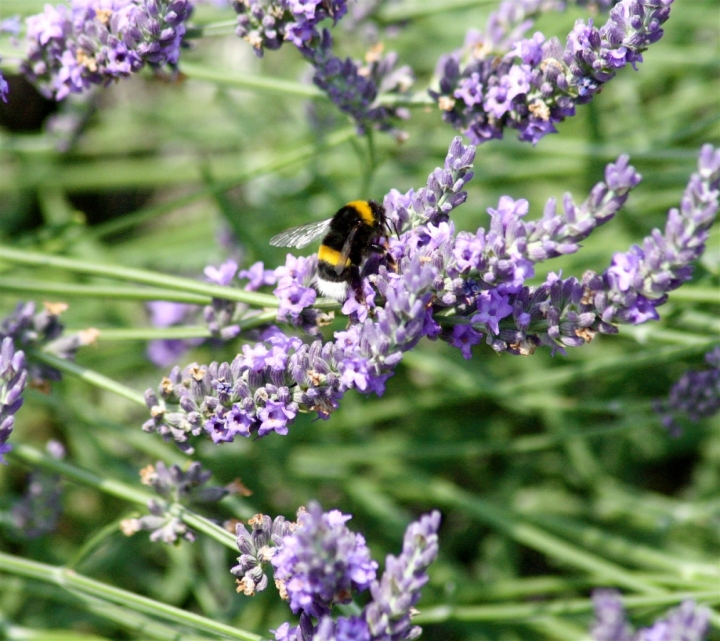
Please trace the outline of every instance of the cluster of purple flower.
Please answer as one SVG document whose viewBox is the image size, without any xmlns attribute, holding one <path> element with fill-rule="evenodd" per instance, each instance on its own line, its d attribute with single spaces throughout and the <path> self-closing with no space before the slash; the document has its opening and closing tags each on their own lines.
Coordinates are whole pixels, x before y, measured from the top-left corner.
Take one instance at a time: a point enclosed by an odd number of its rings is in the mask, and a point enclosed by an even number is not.
<svg viewBox="0 0 720 641">
<path fill-rule="evenodd" d="M 400 139 L 404 135 L 394 128 L 393 121 L 409 117 L 406 109 L 378 104 L 378 94 L 404 94 L 409 90 L 414 80 L 408 65 L 395 69 L 398 57 L 393 52 L 382 58 L 380 46 L 368 52 L 364 66 L 349 58 L 343 60 L 332 54 L 332 37 L 327 29 L 319 30 L 317 25 L 327 18 L 332 18 L 335 23 L 347 12 L 347 0 L 234 0 L 233 5 L 238 13 L 237 34 L 249 42 L 258 56 L 262 56 L 264 49 L 279 49 L 285 40 L 292 42 L 315 68 L 314 83 L 325 92 L 340 110 L 352 118 L 361 134 L 373 126 L 384 131 L 392 130 Z"/>
<path fill-rule="evenodd" d="M 705 355 L 705 360 L 710 367 L 706 370 L 690 370 L 684 373 L 671 389 L 666 400 L 656 402 L 655 407 L 660 416 L 664 426 L 673 434 L 679 434 L 681 429 L 677 418 L 684 416 L 691 421 L 696 422 L 714 415 L 720 410 L 720 345 Z"/>
<path fill-rule="evenodd" d="M 152 500 L 148 502 L 149 515 L 122 520 L 121 526 L 123 533 L 129 536 L 141 530 L 151 530 L 150 540 L 154 542 L 161 541 L 172 545 L 180 538 L 193 542 L 196 535 L 180 518 L 173 506 L 180 503 L 208 503 L 220 501 L 229 491 L 224 487 L 201 487 L 211 478 L 211 472 L 203 470 L 199 462 L 192 462 L 185 473 L 176 464 L 168 468 L 163 462 L 158 461 L 155 466 L 150 465 L 140 471 L 141 480 L 143 484 L 151 486 L 164 500 Z"/>
<path fill-rule="evenodd" d="M 287 599 L 293 612 L 300 615 L 299 625 L 295 626 L 285 623 L 275 630 L 276 641 L 396 641 L 418 637 L 421 630 L 410 623 L 413 610 L 428 579 L 426 571 L 437 555 L 437 534 L 441 516 L 437 511 L 424 516 L 407 528 L 400 557 L 387 556 L 384 575 L 377 581 L 376 572 L 378 565 L 372 558 L 363 537 L 350 531 L 345 524 L 351 517 L 336 510 L 324 513 L 318 503 L 311 503 L 306 511 L 299 511 L 297 523 L 288 523 L 281 516 L 272 521 L 268 516 L 259 515 L 250 520 L 251 532 L 241 524 L 237 527 L 238 547 L 242 553 L 231 572 L 238 577 L 238 591 L 251 595 L 266 588 L 268 581 L 263 568 L 270 562 L 273 567 L 276 584 L 282 597 Z M 333 605 L 351 602 L 354 594 L 370 589 L 370 600 L 358 616 L 332 618 Z"/>
<path fill-rule="evenodd" d="M 642 52 L 663 36 L 661 26 L 669 17 L 671 0 L 621 0 L 611 9 L 608 21 L 599 29 L 590 21 L 578 20 L 568 37 L 564 50 L 557 38 L 547 39 L 538 31 L 530 39 L 522 37 L 532 24 L 531 16 L 547 8 L 556 8 L 561 3 L 538 0 L 505 0 L 497 13 L 491 16 L 485 34 L 470 30 L 462 50 L 441 58 L 438 64 L 439 88 L 429 92 L 443 112 L 443 119 L 464 133 L 475 144 L 503 136 L 505 128 L 517 129 L 521 140 L 535 143 L 547 134 L 556 132 L 555 124 L 574 114 L 576 105 L 589 102 L 594 94 L 622 68 L 642 61 Z"/>
<path fill-rule="evenodd" d="M 697 606 L 693 601 L 685 601 L 682 605 L 668 613 L 665 617 L 658 620 L 649 628 L 644 628 L 634 632 L 627 620 L 620 596 L 613 590 L 595 590 L 593 596 L 596 620 L 592 630 L 593 641 L 679 641 L 705 641 L 710 615 L 709 609 Z"/>
<path fill-rule="evenodd" d="M 193 6 L 191 0 L 72 0 L 70 7 L 46 5 L 44 12 L 27 19 L 28 51 L 22 69 L 24 74 L 37 85 L 46 96 L 61 100 L 71 93 L 80 93 L 87 90 L 93 85 L 104 85 L 138 71 L 146 64 L 156 68 L 165 65 L 173 66 L 178 62 L 179 51 L 186 29 L 184 23 L 190 16 Z"/>
<path fill-rule="evenodd" d="M 265 49 L 278 50 L 287 39 L 300 49 L 309 48 L 320 39 L 318 24 L 330 17 L 335 24 L 347 11 L 347 0 L 235 0 L 231 3 L 238 14 L 236 34 L 251 44 L 257 56 L 262 56 Z"/>
<path fill-rule="evenodd" d="M 93 342 L 97 336 L 97 331 L 92 329 L 69 336 L 61 336 L 64 327 L 59 321 L 59 315 L 68 307 L 63 303 L 45 303 L 43 311 L 36 313 L 34 302 L 24 303 L 20 302 L 12 313 L 0 321 L 0 463 L 4 463 L 2 455 L 12 449 L 6 442 L 12 430 L 15 414 L 22 404 L 23 400 L 21 395 L 27 383 L 31 382 L 35 387 L 44 387 L 48 381 L 59 380 L 61 375 L 58 370 L 38 362 L 28 362 L 20 347 L 29 348 L 41 346 L 48 352 L 65 359 L 73 359 L 78 348 Z"/>
<path fill-rule="evenodd" d="M 541 286 L 526 286 L 536 263 L 577 251 L 582 240 L 615 215 L 641 178 L 624 157 L 606 167 L 604 182 L 597 183 L 584 203 L 577 206 L 567 194 L 562 215 L 557 212 L 555 200 L 548 201 L 541 221 L 525 222 L 529 203 L 503 196 L 497 209 L 490 209 L 491 229 L 456 233 L 448 213 L 467 198 L 463 186 L 470 178 L 474 149 L 453 140 L 444 168 L 433 171 L 425 188 L 403 194 L 393 191 L 384 199 L 386 213 L 400 234 L 388 242 L 395 269 L 389 269 L 382 256 L 371 257 L 363 270 L 362 296 L 351 296 L 342 308 L 352 321 L 347 330 L 336 332 L 332 341 L 307 344 L 272 327 L 263 334 L 261 343 L 246 345 L 232 363 L 176 368 L 159 385 L 159 395 L 148 389 L 145 399 L 152 415 L 142 428 L 176 440 L 183 449 L 190 450 L 189 436 L 207 434 L 217 443 L 231 441 L 237 436 L 284 434 L 299 412 L 315 411 L 326 419 L 349 388 L 380 394 L 406 350 L 412 349 L 422 337 L 441 338 L 461 350 L 466 359 L 482 338 L 496 351 L 527 355 L 543 344 L 559 351 L 588 343 L 597 332 L 617 333 L 616 323 L 639 324 L 658 317 L 656 307 L 665 302 L 668 293 L 691 277 L 691 262 L 700 255 L 717 210 L 720 179 L 720 153 L 707 145 L 700 154 L 699 173 L 692 175 L 679 210 L 671 210 L 664 235 L 655 230 L 643 245 L 614 256 L 611 266 L 601 274 L 587 271 L 581 280 L 550 274 Z M 313 260 L 288 257 L 287 267 L 276 270 L 279 296 L 295 319 L 316 299 L 309 287 Z M 257 265 L 252 268 L 262 274 L 265 270 Z"/>
<path fill-rule="evenodd" d="M 319 88 L 326 92 L 333 103 L 356 123 L 359 134 L 363 134 L 369 128 L 374 127 L 382 131 L 392 131 L 398 140 L 404 140 L 407 135 L 395 128 L 394 123 L 399 119 L 406 119 L 410 116 L 407 109 L 377 102 L 379 95 L 406 94 L 414 82 L 412 71 L 407 65 L 395 69 L 398 58 L 394 52 L 389 53 L 383 58 L 381 54 L 382 48 L 378 46 L 366 55 L 366 65 L 362 66 L 350 58 L 342 59 L 332 54 L 332 40 L 328 31 L 324 30 L 319 43 L 312 49 L 304 51 L 305 55 L 315 67 L 314 82 Z"/>
</svg>

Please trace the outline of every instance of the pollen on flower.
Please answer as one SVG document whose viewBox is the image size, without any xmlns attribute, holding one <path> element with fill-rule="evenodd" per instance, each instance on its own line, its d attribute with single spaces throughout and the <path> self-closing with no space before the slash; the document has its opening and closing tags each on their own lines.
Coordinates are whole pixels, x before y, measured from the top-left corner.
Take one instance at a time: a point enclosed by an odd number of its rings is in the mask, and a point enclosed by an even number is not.
<svg viewBox="0 0 720 641">
<path fill-rule="evenodd" d="M 142 484 L 147 485 L 152 485 L 153 481 L 157 479 L 157 473 L 155 467 L 151 464 L 150 464 L 140 470 L 139 473 Z"/>
<path fill-rule="evenodd" d="M 279 595 L 281 599 L 286 601 L 289 600 L 289 597 L 285 581 L 281 579 L 276 578 L 275 581 L 276 588 L 278 589 Z"/>
<path fill-rule="evenodd" d="M 593 339 L 597 332 L 590 328 L 584 327 L 586 328 L 577 328 L 574 333 L 579 337 L 583 339 L 586 343 L 590 343 Z"/>
<path fill-rule="evenodd" d="M 202 367 L 196 365 L 190 368 L 190 375 L 197 381 L 202 381 L 205 376 L 206 370 Z"/>
<path fill-rule="evenodd" d="M 76 61 L 87 69 L 92 72 L 96 72 L 98 67 L 95 58 L 89 55 L 84 51 L 82 49 L 78 49 L 76 56 Z"/>
<path fill-rule="evenodd" d="M 236 592 L 241 593 L 241 592 L 246 596 L 254 596 L 255 592 L 256 584 L 251 578 L 247 577 L 243 577 L 242 579 L 236 579 L 237 588 L 236 586 Z"/>
<path fill-rule="evenodd" d="M 122 534 L 129 537 L 140 531 L 141 527 L 139 519 L 135 518 L 131 518 L 127 519 L 123 519 L 119 525 Z"/>
<path fill-rule="evenodd" d="M 44 301 L 43 306 L 47 313 L 57 317 L 69 309 L 69 305 L 64 302 L 52 302 Z"/>
<path fill-rule="evenodd" d="M 529 111 L 534 115 L 540 119 L 547 122 L 550 118 L 550 110 L 548 106 L 544 101 L 540 100 L 536 100 L 528 106 Z"/>
<path fill-rule="evenodd" d="M 454 107 L 457 101 L 453 98 L 448 96 L 441 96 L 438 100 L 438 106 L 440 110 L 445 111 L 451 111 Z"/>
<path fill-rule="evenodd" d="M 96 19 L 100 21 L 102 24 L 107 25 L 113 13 L 112 9 L 102 9 L 100 8 L 95 10 L 95 15 Z"/>
</svg>

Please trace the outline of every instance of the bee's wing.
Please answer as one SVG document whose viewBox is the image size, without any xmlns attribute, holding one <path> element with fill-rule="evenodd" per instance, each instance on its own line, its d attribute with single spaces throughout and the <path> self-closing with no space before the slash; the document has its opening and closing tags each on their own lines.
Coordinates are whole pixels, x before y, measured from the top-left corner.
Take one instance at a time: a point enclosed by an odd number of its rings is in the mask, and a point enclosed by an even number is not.
<svg viewBox="0 0 720 641">
<path fill-rule="evenodd" d="M 335 270 L 338 275 L 343 272 L 347 264 L 352 247 L 353 239 L 363 223 L 358 223 L 353 228 L 346 239 L 341 252 L 339 261 L 335 266 Z"/>
<path fill-rule="evenodd" d="M 290 247 L 303 248 L 311 242 L 326 234 L 329 228 L 332 218 L 325 220 L 311 223 L 298 226 L 288 229 L 270 239 L 270 245 L 278 247 Z"/>
</svg>

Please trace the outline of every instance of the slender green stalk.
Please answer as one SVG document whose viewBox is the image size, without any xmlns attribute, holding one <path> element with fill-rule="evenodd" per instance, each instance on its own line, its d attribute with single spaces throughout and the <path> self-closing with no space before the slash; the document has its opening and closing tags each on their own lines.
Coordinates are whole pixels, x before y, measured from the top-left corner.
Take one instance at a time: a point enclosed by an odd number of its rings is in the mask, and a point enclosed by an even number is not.
<svg viewBox="0 0 720 641">
<path fill-rule="evenodd" d="M 120 328 L 98 329 L 99 334 L 96 342 L 111 341 L 163 340 L 180 339 L 207 338 L 211 337 L 211 333 L 206 326 L 189 326 L 126 328 Z M 71 334 L 78 329 L 66 328 L 66 333 Z"/>
<path fill-rule="evenodd" d="M 138 328 L 118 328 L 98 329 L 97 341 L 111 341 L 173 339 L 210 338 L 212 335 L 207 326 L 187 326 L 156 328 L 152 327 Z M 267 311 L 238 322 L 242 332 L 264 325 L 274 320 L 277 315 L 274 311 Z M 81 330 L 67 328 L 65 332 L 69 334 Z"/>
<path fill-rule="evenodd" d="M 26 350 L 28 356 L 51 366 L 63 372 L 77 377 L 95 386 L 117 394 L 144 407 L 146 406 L 144 396 L 138 392 L 118 382 L 95 371 L 84 367 L 72 361 L 66 360 L 50 354 L 37 350 Z"/>
<path fill-rule="evenodd" d="M 57 459 L 25 444 L 14 444 L 12 450 L 6 455 L 30 465 L 57 473 L 73 481 L 93 488 L 104 493 L 145 507 L 150 500 L 157 499 L 157 496 L 116 480 L 106 479 L 91 472 Z M 169 509 L 178 516 L 188 525 L 206 534 L 232 550 L 237 550 L 235 538 L 233 534 L 183 506 L 179 504 L 173 504 Z"/>
<path fill-rule="evenodd" d="M 542 552 L 564 564 L 580 568 L 606 581 L 646 594 L 662 594 L 663 589 L 635 576 L 632 572 L 586 551 L 531 524 L 517 515 L 490 503 L 442 479 L 434 479 L 430 482 L 416 485 L 416 491 L 420 491 L 424 497 L 461 511 L 494 527 L 518 542 Z"/>
<path fill-rule="evenodd" d="M 278 307 L 278 301 L 275 296 L 215 285 L 175 276 L 161 274 L 151 271 L 114 265 L 103 264 L 15 249 L 5 246 L 0 246 L 0 259 L 13 263 L 58 269 L 156 286 L 245 303 L 262 307 Z"/>
<path fill-rule="evenodd" d="M 57 473 L 70 480 L 95 489 L 104 493 L 138 505 L 146 506 L 149 501 L 158 497 L 150 493 L 119 481 L 104 478 L 89 471 L 57 459 L 37 449 L 22 443 L 13 443 L 13 449 L 6 456 L 23 462 L 31 466 Z"/>
<path fill-rule="evenodd" d="M 316 87 L 312 85 L 273 78 L 269 78 L 255 75 L 241 75 L 236 72 L 225 72 L 182 60 L 181 70 L 187 77 L 198 80 L 203 80 L 230 87 L 241 89 L 250 89 L 262 92 L 297 96 L 303 98 L 310 98 L 328 100 L 327 94 Z"/>
<path fill-rule="evenodd" d="M 3 277 L 0 281 L 0 291 L 19 292 L 26 296 L 32 295 L 41 296 L 114 299 L 115 300 L 129 300 L 150 301 L 159 300 L 200 305 L 209 305 L 212 300 L 212 296 L 180 292 L 170 289 L 135 287 L 127 287 L 116 285 L 88 285 L 84 284 L 26 280 Z"/>
<path fill-rule="evenodd" d="M 703 577 L 716 581 L 720 578 L 720 566 L 713 565 L 712 561 L 705 562 L 691 561 L 679 557 L 677 553 L 671 555 L 653 548 L 630 541 L 601 529 L 576 521 L 554 515 L 533 514 L 526 516 L 529 520 L 562 534 L 568 536 L 588 547 L 609 556 L 637 566 L 643 566 L 650 569 L 667 570 L 677 574 L 685 579 Z"/>
<path fill-rule="evenodd" d="M 450 11 L 468 8 L 475 8 L 482 5 L 496 5 L 495 0 L 443 0 L 441 3 L 434 0 L 416 0 L 413 2 L 404 2 L 397 6 L 391 4 L 383 8 L 379 14 L 380 19 L 387 22 L 394 22 L 432 16 L 439 13 L 443 14 Z"/>
<path fill-rule="evenodd" d="M 67 590 L 76 592 L 82 595 L 103 599 L 119 605 L 173 622 L 178 625 L 188 626 L 200 630 L 221 635 L 227 638 L 245 641 L 263 641 L 260 636 L 207 618 L 131 592 L 117 588 L 62 567 L 49 565 L 8 554 L 0 553 L 0 571 L 57 585 Z"/>
<path fill-rule="evenodd" d="M 588 599 L 571 600 L 562 599 L 554 602 L 540 602 L 494 605 L 470 606 L 441 606 L 424 610 L 413 618 L 413 622 L 421 625 L 452 620 L 461 621 L 490 621 L 495 622 L 508 621 L 519 622 L 523 620 L 550 615 L 566 615 L 593 612 L 593 603 Z M 626 609 L 642 609 L 650 607 L 664 607 L 678 604 L 686 599 L 692 599 L 697 602 L 710 604 L 720 602 L 720 593 L 716 590 L 708 591 L 689 591 L 678 593 L 647 596 L 630 596 L 621 598 Z"/>
<path fill-rule="evenodd" d="M 127 608 L 113 604 L 107 601 L 73 591 L 66 590 L 56 585 L 13 577 L 12 585 L 4 586 L 6 593 L 10 591 L 15 595 L 19 594 L 27 596 L 28 602 L 47 601 L 61 604 L 77 610 L 82 610 L 117 624 L 120 628 L 140 635 L 142 639 L 155 639 L 159 641 L 216 641 L 216 636 L 199 636 L 195 634 L 180 633 L 176 627 L 158 621 Z M 2 626 L 2 617 L 0 613 L 0 631 L 6 633 L 3 639 L 28 641 L 34 639 L 42 641 L 81 641 L 86 637 L 78 635 L 77 630 L 68 630 L 66 634 L 60 631 L 49 632 L 16 626 Z M 97 641 L 101 638 L 88 633 L 87 638 L 93 641 Z"/>
<path fill-rule="evenodd" d="M 720 304 L 720 292 L 717 288 L 696 286 L 685 285 L 675 290 L 670 295 L 671 302 L 689 302 L 687 301 Z"/>
</svg>

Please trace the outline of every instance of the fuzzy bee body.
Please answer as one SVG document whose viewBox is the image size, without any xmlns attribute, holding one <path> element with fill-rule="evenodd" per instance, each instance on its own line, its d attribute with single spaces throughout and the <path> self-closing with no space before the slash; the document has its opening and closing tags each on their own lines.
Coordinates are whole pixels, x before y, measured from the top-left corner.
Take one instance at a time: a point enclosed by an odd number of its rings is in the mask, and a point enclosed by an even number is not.
<svg viewBox="0 0 720 641">
<path fill-rule="evenodd" d="M 358 289 L 360 282 L 360 267 L 365 258 L 372 252 L 381 252 L 385 249 L 377 244 L 387 225 L 384 208 L 375 201 L 351 201 L 338 210 L 333 217 L 324 221 L 303 225 L 289 229 L 271 239 L 270 245 L 301 248 L 318 238 L 323 237 L 318 252 L 317 290 L 320 294 L 342 302 L 347 298 L 350 289 Z"/>
</svg>

